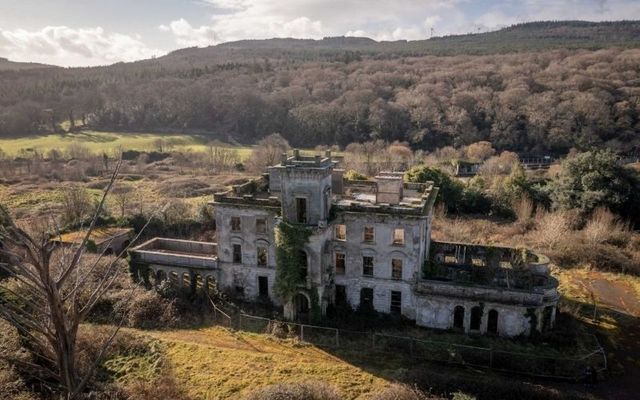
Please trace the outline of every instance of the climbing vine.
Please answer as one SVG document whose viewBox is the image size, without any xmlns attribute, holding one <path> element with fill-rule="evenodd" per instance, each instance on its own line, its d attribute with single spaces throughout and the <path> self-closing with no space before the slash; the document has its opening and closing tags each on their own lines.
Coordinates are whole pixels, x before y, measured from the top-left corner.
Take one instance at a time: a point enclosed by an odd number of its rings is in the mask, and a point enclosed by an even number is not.
<svg viewBox="0 0 640 400">
<path fill-rule="evenodd" d="M 304 273 L 301 267 L 301 255 L 311 233 L 310 229 L 304 226 L 290 223 L 283 221 L 278 226 L 276 230 L 275 240 L 276 248 L 276 275 L 274 285 L 274 292 L 283 299 L 287 299 L 295 293 L 299 285 L 304 283 Z"/>
</svg>

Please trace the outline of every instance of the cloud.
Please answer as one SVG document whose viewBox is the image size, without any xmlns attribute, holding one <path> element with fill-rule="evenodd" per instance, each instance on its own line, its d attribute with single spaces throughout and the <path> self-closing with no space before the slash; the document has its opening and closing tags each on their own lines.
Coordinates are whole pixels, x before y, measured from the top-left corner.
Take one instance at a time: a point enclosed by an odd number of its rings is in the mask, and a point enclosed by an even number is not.
<svg viewBox="0 0 640 400">
<path fill-rule="evenodd" d="M 47 26 L 37 31 L 28 31 L 23 29 L 9 30 L 0 30 L 0 53 L 12 60 L 38 62 L 64 66 L 109 64 L 120 61 L 132 61 L 163 54 L 163 51 L 149 48 L 142 42 L 140 37 L 117 33 L 108 33 L 102 27 L 83 28 L 75 29 L 64 26 Z"/>
<path fill-rule="evenodd" d="M 158 28 L 164 31 L 171 32 L 174 36 L 177 44 L 184 47 L 202 46 L 208 46 L 216 43 L 216 37 L 214 29 L 212 27 L 204 26 L 197 28 L 192 27 L 191 24 L 181 17 L 180 19 L 173 21 L 168 25 L 162 25 Z"/>
</svg>

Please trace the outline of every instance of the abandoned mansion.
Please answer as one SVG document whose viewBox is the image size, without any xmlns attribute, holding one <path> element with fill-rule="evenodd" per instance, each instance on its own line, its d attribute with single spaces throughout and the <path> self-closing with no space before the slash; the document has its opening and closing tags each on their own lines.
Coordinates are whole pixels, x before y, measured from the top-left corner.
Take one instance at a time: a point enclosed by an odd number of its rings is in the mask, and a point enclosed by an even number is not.
<svg viewBox="0 0 640 400">
<path fill-rule="evenodd" d="M 172 279 L 181 282 L 205 282 L 246 300 L 268 301 L 284 309 L 285 318 L 305 320 L 314 310 L 324 315 L 330 306 L 342 306 L 401 315 L 424 327 L 496 334 L 511 337 L 548 329 L 553 326 L 558 299 L 557 280 L 550 275 L 547 258 L 526 249 L 432 241 L 431 234 L 433 207 L 439 189 L 431 183 L 405 183 L 402 173 L 384 172 L 369 180 L 347 180 L 328 151 L 322 156 L 308 157 L 294 151 L 292 155 L 285 155 L 261 177 L 214 195 L 211 205 L 215 211 L 216 243 L 160 238 L 153 239 L 131 250 L 132 262 L 148 267 L 157 280 Z"/>
</svg>

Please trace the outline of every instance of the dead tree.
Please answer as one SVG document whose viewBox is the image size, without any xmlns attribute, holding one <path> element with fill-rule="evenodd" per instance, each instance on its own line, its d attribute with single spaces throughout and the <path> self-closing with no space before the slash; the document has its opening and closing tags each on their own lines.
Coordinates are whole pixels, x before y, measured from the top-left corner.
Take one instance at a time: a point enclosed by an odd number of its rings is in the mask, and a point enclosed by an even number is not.
<svg viewBox="0 0 640 400">
<path fill-rule="evenodd" d="M 47 382 L 54 382 L 63 395 L 69 399 L 77 397 L 86 386 L 104 354 L 120 327 L 116 326 L 111 336 L 101 347 L 100 355 L 81 377 L 76 364 L 77 349 L 76 343 L 79 326 L 96 303 L 110 288 L 117 276 L 116 271 L 118 258 L 100 255 L 90 263 L 82 263 L 88 241 L 108 195 L 116 179 L 120 165 L 118 164 L 104 193 L 97 209 L 80 244 L 72 249 L 57 249 L 49 234 L 37 236 L 25 231 L 12 220 L 6 209 L 0 207 L 0 252 L 6 262 L 0 266 L 6 270 L 12 279 L 0 282 L 0 293 L 4 292 L 5 296 L 0 297 L 0 316 L 14 326 L 27 343 L 33 362 L 26 367 Z"/>
</svg>

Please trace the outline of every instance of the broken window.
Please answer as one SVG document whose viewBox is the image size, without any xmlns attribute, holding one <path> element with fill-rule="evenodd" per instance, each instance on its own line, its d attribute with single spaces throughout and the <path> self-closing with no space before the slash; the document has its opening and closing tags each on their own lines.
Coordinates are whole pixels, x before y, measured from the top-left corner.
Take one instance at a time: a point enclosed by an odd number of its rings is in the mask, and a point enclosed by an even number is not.
<svg viewBox="0 0 640 400">
<path fill-rule="evenodd" d="M 257 219 L 256 222 L 256 233 L 259 234 L 265 234 L 266 232 L 266 220 L 264 219 Z"/>
<path fill-rule="evenodd" d="M 242 263 L 242 249 L 240 244 L 233 244 L 233 263 Z"/>
<path fill-rule="evenodd" d="M 456 306 L 454 310 L 454 329 L 458 329 L 463 330 L 464 328 L 464 324 L 465 310 L 463 306 Z"/>
<path fill-rule="evenodd" d="M 263 246 L 259 246 L 258 248 L 257 246 L 257 265 L 260 266 L 267 266 L 268 258 L 268 252 L 267 248 Z"/>
<path fill-rule="evenodd" d="M 231 217 L 231 229 L 232 231 L 237 232 L 241 230 L 241 221 L 240 217 L 233 216 L 235 217 Z"/>
<path fill-rule="evenodd" d="M 297 214 L 296 219 L 298 223 L 306 224 L 307 222 L 307 199 L 305 198 L 296 198 L 296 210 Z"/>
<path fill-rule="evenodd" d="M 396 245 L 404 245 L 405 241 L 404 229 L 398 228 L 399 229 L 394 229 L 393 234 L 393 244 Z"/>
<path fill-rule="evenodd" d="M 487 331 L 489 333 L 497 334 L 498 332 L 498 315 L 499 317 L 498 311 L 491 309 L 488 314 Z"/>
<path fill-rule="evenodd" d="M 345 241 L 346 239 L 346 225 L 341 224 L 337 224 L 335 228 L 335 239 L 338 240 Z"/>
<path fill-rule="evenodd" d="M 402 279 L 402 277 L 403 261 L 400 259 L 392 259 L 392 278 L 395 279 Z"/>
<path fill-rule="evenodd" d="M 402 293 L 399 291 L 391 291 L 390 313 L 395 314 L 401 314 L 402 304 Z"/>
<path fill-rule="evenodd" d="M 345 273 L 345 254 L 343 253 L 336 252 L 335 255 L 335 261 L 336 275 L 344 275 Z"/>
<path fill-rule="evenodd" d="M 373 288 L 362 288 L 360 294 L 360 308 L 363 310 L 373 310 Z"/>
<path fill-rule="evenodd" d="M 373 276 L 373 257 L 369 256 L 363 256 L 363 275 L 368 276 Z"/>
<path fill-rule="evenodd" d="M 375 238 L 375 234 L 374 227 L 365 227 L 364 230 L 364 241 L 367 242 L 374 242 Z"/>
</svg>

